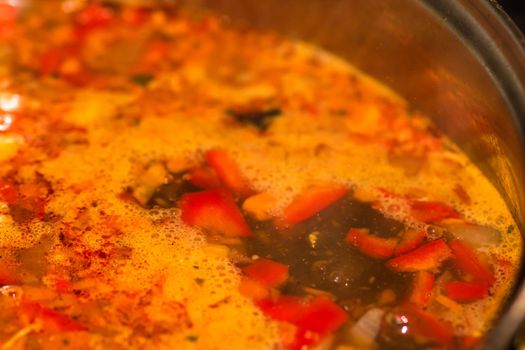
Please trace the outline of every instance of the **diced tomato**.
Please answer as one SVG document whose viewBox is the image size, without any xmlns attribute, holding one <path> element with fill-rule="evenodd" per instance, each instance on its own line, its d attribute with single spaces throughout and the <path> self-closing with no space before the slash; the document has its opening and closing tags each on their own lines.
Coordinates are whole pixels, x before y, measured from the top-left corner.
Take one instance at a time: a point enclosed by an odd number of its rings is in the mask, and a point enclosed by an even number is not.
<svg viewBox="0 0 525 350">
<path fill-rule="evenodd" d="M 386 263 L 386 266 L 400 272 L 434 271 L 439 268 L 444 261 L 451 257 L 451 251 L 442 238 L 428 243 L 406 254 L 393 258 Z"/>
<path fill-rule="evenodd" d="M 348 191 L 346 187 L 339 185 L 323 185 L 309 188 L 305 190 L 296 197 L 289 206 L 284 209 L 283 216 L 277 225 L 286 227 L 294 225 L 303 221 L 311 217 L 332 204 L 346 195 Z"/>
<path fill-rule="evenodd" d="M 462 302 L 466 303 L 481 299 L 488 296 L 488 285 L 484 282 L 473 282 L 454 281 L 450 282 L 447 282 L 444 287 L 448 297 L 458 302 Z"/>
<path fill-rule="evenodd" d="M 197 167 L 199 168 L 194 168 L 189 171 L 188 177 L 188 181 L 193 185 L 200 188 L 207 189 L 215 189 L 223 187 L 221 182 L 214 171 L 208 167 Z"/>
<path fill-rule="evenodd" d="M 416 201 L 411 204 L 411 215 L 417 220 L 426 223 L 431 223 L 440 221 L 445 219 L 454 218 L 459 218 L 460 216 L 458 212 L 452 208 L 440 202 L 424 201 Z"/>
<path fill-rule="evenodd" d="M 421 271 L 416 274 L 414 279 L 413 286 L 409 299 L 410 302 L 418 306 L 422 307 L 426 306 L 432 294 L 432 291 L 434 284 L 435 279 L 434 274 L 426 271 Z"/>
<path fill-rule="evenodd" d="M 465 275 L 469 275 L 479 282 L 482 282 L 490 286 L 496 281 L 493 274 L 487 266 L 483 264 L 472 249 L 458 240 L 452 240 L 449 244 L 454 256 L 455 263 L 459 270 Z"/>
<path fill-rule="evenodd" d="M 199 227 L 203 229 L 219 233 L 229 237 L 250 236 L 251 231 L 238 207 L 236 205 L 231 195 L 226 192 L 218 190 L 211 190 L 184 194 L 179 202 L 179 206 L 182 212 L 182 220 L 189 225 Z"/>
<path fill-rule="evenodd" d="M 2 181 L 0 181 L 0 200 L 5 202 L 9 204 L 13 204 L 17 202 L 19 196 L 17 187 L 13 183 Z"/>
<path fill-rule="evenodd" d="M 424 311 L 417 307 L 412 305 L 406 305 L 403 309 L 402 313 L 408 318 L 409 324 L 409 334 L 414 334 L 423 337 L 440 345 L 450 345 L 454 339 L 454 331 L 451 325 L 447 322 L 436 319 L 433 315 L 428 312 Z"/>
<path fill-rule="evenodd" d="M 378 237 L 369 233 L 369 229 L 357 228 L 351 228 L 346 236 L 345 240 L 357 248 L 364 254 L 371 257 L 379 259 L 385 259 L 391 257 L 397 244 L 397 239 L 389 239 Z"/>
<path fill-rule="evenodd" d="M 209 151 L 205 155 L 208 163 L 215 171 L 220 180 L 230 189 L 235 193 L 243 197 L 249 195 L 253 192 L 248 181 L 242 173 L 234 159 L 225 151 L 221 149 L 214 149 Z"/>
<path fill-rule="evenodd" d="M 246 276 L 242 276 L 239 286 L 239 292 L 244 296 L 252 299 L 256 301 L 265 299 L 269 297 L 269 288 L 261 283 L 253 279 Z"/>
<path fill-rule="evenodd" d="M 249 277 L 257 281 L 270 288 L 276 287 L 286 281 L 288 278 L 289 267 L 285 265 L 278 263 L 268 259 L 261 258 L 256 260 L 251 264 L 243 268 L 243 272 Z"/>
<path fill-rule="evenodd" d="M 305 298 L 282 296 L 275 300 L 264 300 L 256 303 L 266 315 L 274 319 L 291 323 L 295 325 L 301 329 L 316 333 L 322 336 L 334 331 L 340 327 L 347 321 L 348 317 L 347 313 L 339 306 L 327 297 L 317 297 L 311 300 Z"/>
<path fill-rule="evenodd" d="M 23 301 L 20 307 L 20 315 L 24 318 L 26 322 L 31 323 L 38 321 L 42 323 L 44 332 L 67 332 L 82 331 L 88 329 L 81 323 L 72 319 L 67 316 L 52 309 L 41 305 L 41 304 L 33 302 Z"/>
<path fill-rule="evenodd" d="M 413 250 L 423 243 L 426 237 L 426 233 L 421 230 L 412 230 L 410 229 L 405 231 L 401 235 L 401 239 L 399 243 L 395 248 L 394 253 L 395 256 L 401 255 L 409 252 Z"/>
</svg>

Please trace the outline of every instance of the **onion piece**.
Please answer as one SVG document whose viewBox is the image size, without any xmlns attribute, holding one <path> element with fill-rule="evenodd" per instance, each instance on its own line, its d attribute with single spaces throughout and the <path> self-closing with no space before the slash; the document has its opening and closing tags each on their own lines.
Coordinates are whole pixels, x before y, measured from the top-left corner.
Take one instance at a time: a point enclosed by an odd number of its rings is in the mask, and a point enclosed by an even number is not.
<svg viewBox="0 0 525 350">
<path fill-rule="evenodd" d="M 500 243 L 501 237 L 500 232 L 493 228 L 466 222 L 462 220 L 447 220 L 439 224 L 446 229 L 452 238 L 460 240 L 474 248 L 478 248 L 486 246 L 496 245 Z"/>
<path fill-rule="evenodd" d="M 382 320 L 384 315 L 384 311 L 378 308 L 374 308 L 369 310 L 351 327 L 349 332 L 350 336 L 354 342 L 358 345 L 363 346 L 368 346 L 372 345 L 380 330 Z"/>
</svg>

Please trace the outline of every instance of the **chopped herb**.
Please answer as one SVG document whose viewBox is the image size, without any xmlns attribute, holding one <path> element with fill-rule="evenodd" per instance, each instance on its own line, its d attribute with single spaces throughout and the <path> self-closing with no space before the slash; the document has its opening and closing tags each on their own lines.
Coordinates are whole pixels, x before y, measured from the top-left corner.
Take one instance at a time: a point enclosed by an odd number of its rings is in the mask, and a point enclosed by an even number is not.
<svg viewBox="0 0 525 350">
<path fill-rule="evenodd" d="M 507 229 L 507 233 L 509 233 L 509 234 L 513 232 L 514 231 L 514 227 L 513 225 L 509 225 Z"/>
<path fill-rule="evenodd" d="M 132 77 L 132 81 L 136 84 L 142 86 L 147 86 L 149 83 L 153 78 L 153 76 L 148 74 L 137 74 Z"/>
<path fill-rule="evenodd" d="M 203 278 L 195 278 L 195 282 L 200 285 L 203 285 L 205 281 Z"/>
<path fill-rule="evenodd" d="M 192 335 L 188 336 L 187 335 L 186 339 L 191 342 L 196 342 L 198 340 L 198 336 Z"/>
<path fill-rule="evenodd" d="M 70 343 L 69 339 L 65 338 L 62 340 L 63 345 L 64 345 L 66 346 L 70 344 Z"/>
</svg>

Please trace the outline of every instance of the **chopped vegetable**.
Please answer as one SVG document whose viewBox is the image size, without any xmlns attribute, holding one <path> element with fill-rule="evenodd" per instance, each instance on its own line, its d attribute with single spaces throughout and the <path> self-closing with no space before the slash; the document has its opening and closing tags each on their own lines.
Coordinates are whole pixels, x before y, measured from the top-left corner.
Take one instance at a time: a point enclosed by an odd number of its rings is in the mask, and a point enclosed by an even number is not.
<svg viewBox="0 0 525 350">
<path fill-rule="evenodd" d="M 440 225 L 446 228 L 452 239 L 457 239 L 475 248 L 499 244 L 501 240 L 501 236 L 499 231 L 493 228 L 472 223 L 461 220 L 452 219 L 441 222 Z"/>
<path fill-rule="evenodd" d="M 258 220 L 263 221 L 267 220 L 271 218 L 271 211 L 275 208 L 277 200 L 273 195 L 267 192 L 263 192 L 249 197 L 244 201 L 243 205 L 243 209 L 252 216 Z"/>
<path fill-rule="evenodd" d="M 447 296 L 452 299 L 458 302 L 466 303 L 481 299 L 488 296 L 488 285 L 483 282 L 473 282 L 453 281 L 451 282 L 447 282 L 444 287 L 446 291 Z"/>
<path fill-rule="evenodd" d="M 393 254 L 396 256 L 404 254 L 409 252 L 413 250 L 423 243 L 426 237 L 426 233 L 421 230 L 414 230 L 410 229 L 405 231 L 401 235 L 401 239 L 397 246 L 396 246 Z"/>
<path fill-rule="evenodd" d="M 411 215 L 417 220 L 426 223 L 431 223 L 438 222 L 445 219 L 454 218 L 459 218 L 460 216 L 458 212 L 452 208 L 440 202 L 420 201 L 416 201 L 411 204 Z"/>
<path fill-rule="evenodd" d="M 369 310 L 351 327 L 350 331 L 350 335 L 354 343 L 357 343 L 358 345 L 367 347 L 372 345 L 378 334 L 380 330 L 382 320 L 384 315 L 384 311 L 378 308 L 374 308 Z"/>
<path fill-rule="evenodd" d="M 200 188 L 205 189 L 215 189 L 223 187 L 221 182 L 214 171 L 209 167 L 198 167 L 190 170 L 188 174 L 188 181 L 193 185 Z"/>
<path fill-rule="evenodd" d="M 348 190 L 346 187 L 339 185 L 319 185 L 307 189 L 300 193 L 284 211 L 282 218 L 279 220 L 278 225 L 281 226 L 288 227 L 301 222 L 311 217 L 343 197 L 347 194 Z"/>
<path fill-rule="evenodd" d="M 389 260 L 385 265 L 388 267 L 401 272 L 434 271 L 438 269 L 444 261 L 451 257 L 451 253 L 450 249 L 442 239 L 440 239 L 428 243 L 408 253 Z"/>
<path fill-rule="evenodd" d="M 252 263 L 244 268 L 243 267 L 243 272 L 249 277 L 253 279 L 270 288 L 275 287 L 285 282 L 288 278 L 288 266 L 278 263 L 268 259 L 261 258 L 256 260 Z"/>
<path fill-rule="evenodd" d="M 449 323 L 437 319 L 432 314 L 412 305 L 406 305 L 402 310 L 402 312 L 408 320 L 409 328 L 409 333 L 415 334 L 423 337 L 439 345 L 450 345 L 454 339 L 454 331 L 452 327 Z"/>
<path fill-rule="evenodd" d="M 244 197 L 249 195 L 253 192 L 248 181 L 242 173 L 234 159 L 224 150 L 220 149 L 214 149 L 206 152 L 206 159 L 209 164 L 215 171 L 219 179 L 229 188 L 238 195 Z"/>
<path fill-rule="evenodd" d="M 369 233 L 369 230 L 360 228 L 351 228 L 345 240 L 357 248 L 364 254 L 371 257 L 379 259 L 385 259 L 391 257 L 393 254 L 397 244 L 397 239 L 392 238 L 388 239 L 376 236 Z"/>
<path fill-rule="evenodd" d="M 452 240 L 449 244 L 453 252 L 455 262 L 459 270 L 467 277 L 472 277 L 475 281 L 482 282 L 490 286 L 494 283 L 495 279 L 493 274 L 487 266 L 480 261 L 473 250 L 458 240 Z"/>
<path fill-rule="evenodd" d="M 336 330 L 347 320 L 348 316 L 344 310 L 328 298 L 324 297 L 317 297 L 312 300 L 296 297 L 286 297 L 282 296 L 275 300 L 266 300 L 258 303 L 259 307 L 269 316 L 277 320 L 286 321 L 292 323 L 301 328 L 318 333 L 323 335 Z"/>
<path fill-rule="evenodd" d="M 265 299 L 269 297 L 269 291 L 268 287 L 264 285 L 260 282 L 249 277 L 243 276 L 241 279 L 239 286 L 239 292 L 246 297 L 250 298 L 256 301 Z"/>
<path fill-rule="evenodd" d="M 251 236 L 251 231 L 231 196 L 226 192 L 218 190 L 210 190 L 199 192 L 184 194 L 179 202 L 179 206 L 182 212 L 181 218 L 187 225 L 195 226 L 230 237 L 245 236 Z"/>
<path fill-rule="evenodd" d="M 435 278 L 433 274 L 429 272 L 425 271 L 420 271 L 415 276 L 411 293 L 409 299 L 410 302 L 420 307 L 425 307 L 428 303 L 432 294 L 434 283 Z"/>
</svg>

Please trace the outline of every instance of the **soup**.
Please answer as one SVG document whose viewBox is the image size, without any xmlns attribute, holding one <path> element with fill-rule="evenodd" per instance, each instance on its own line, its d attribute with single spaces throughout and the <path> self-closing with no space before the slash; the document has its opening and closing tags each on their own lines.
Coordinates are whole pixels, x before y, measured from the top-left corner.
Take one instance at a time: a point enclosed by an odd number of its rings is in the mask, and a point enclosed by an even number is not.
<svg viewBox="0 0 525 350">
<path fill-rule="evenodd" d="M 146 7 L 67 0 L 36 2 L 22 11 L 10 2 L 0 2 L 0 205 L 0 303 L 0 349 L 437 349 L 466 349 L 479 347 L 512 287 L 521 256 L 521 238 L 512 217 L 499 194 L 467 157 L 423 116 L 393 92 L 340 59 L 309 44 L 230 25 L 212 14 L 192 17 L 173 7 Z"/>
</svg>

